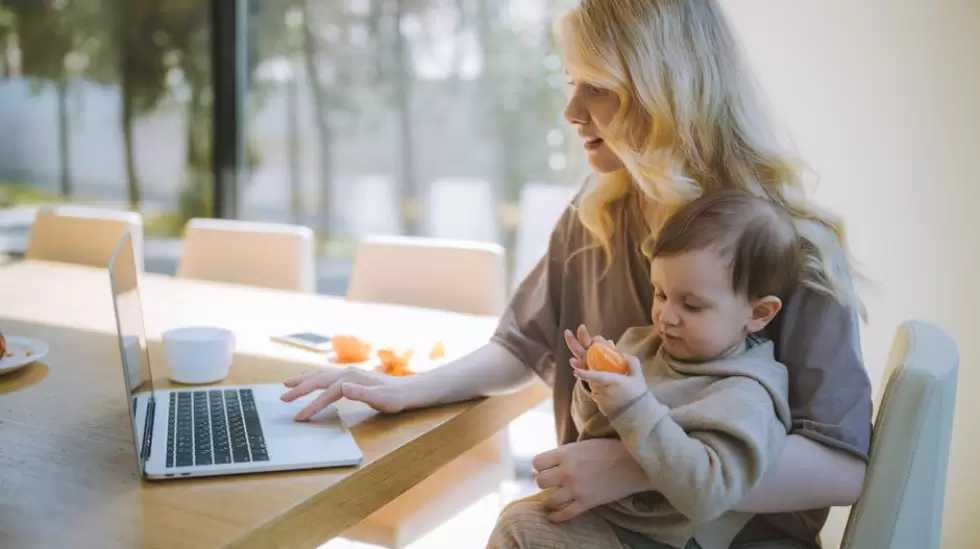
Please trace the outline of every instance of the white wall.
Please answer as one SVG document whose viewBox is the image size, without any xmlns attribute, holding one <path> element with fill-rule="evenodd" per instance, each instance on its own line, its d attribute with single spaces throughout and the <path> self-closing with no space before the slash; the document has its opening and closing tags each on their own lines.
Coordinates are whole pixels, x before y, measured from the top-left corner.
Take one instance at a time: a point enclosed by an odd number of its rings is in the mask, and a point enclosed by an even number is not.
<svg viewBox="0 0 980 549">
<path fill-rule="evenodd" d="M 806 159 L 822 176 L 816 198 L 845 216 L 854 252 L 879 287 L 867 296 L 872 320 L 864 332 L 865 357 L 876 388 L 897 323 L 913 317 L 940 324 L 960 345 L 962 368 L 947 495 L 943 548 L 967 549 L 980 545 L 980 523 L 968 508 L 980 492 L 980 442 L 973 424 L 980 415 L 980 400 L 972 396 L 980 387 L 980 338 L 975 332 L 980 307 L 980 256 L 972 238 L 980 233 L 980 213 L 975 206 L 980 195 L 980 3 L 975 0 L 818 0 L 724 0 L 778 115 L 794 136 Z M 842 525 L 830 524 L 825 536 L 836 546 Z"/>
</svg>

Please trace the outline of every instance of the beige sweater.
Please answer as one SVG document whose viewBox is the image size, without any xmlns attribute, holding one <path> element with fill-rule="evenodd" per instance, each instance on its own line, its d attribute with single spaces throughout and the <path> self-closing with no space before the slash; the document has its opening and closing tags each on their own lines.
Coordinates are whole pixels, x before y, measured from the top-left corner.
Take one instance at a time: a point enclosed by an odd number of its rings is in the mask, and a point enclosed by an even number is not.
<svg viewBox="0 0 980 549">
<path fill-rule="evenodd" d="M 584 385 L 579 381 L 573 392 L 572 417 L 581 439 L 619 436 L 656 488 L 594 509 L 610 523 L 680 549 L 693 537 L 703 549 L 727 549 L 736 535 L 753 515 L 732 510 L 733 506 L 758 484 L 768 466 L 778 458 L 791 424 L 787 396 L 788 377 L 785 366 L 775 361 L 772 342 L 756 343 L 732 357 L 701 363 L 682 362 L 669 357 L 661 349 L 660 340 L 651 327 L 627 329 L 616 348 L 640 358 L 649 391 L 610 420 L 599 411 Z"/>
</svg>

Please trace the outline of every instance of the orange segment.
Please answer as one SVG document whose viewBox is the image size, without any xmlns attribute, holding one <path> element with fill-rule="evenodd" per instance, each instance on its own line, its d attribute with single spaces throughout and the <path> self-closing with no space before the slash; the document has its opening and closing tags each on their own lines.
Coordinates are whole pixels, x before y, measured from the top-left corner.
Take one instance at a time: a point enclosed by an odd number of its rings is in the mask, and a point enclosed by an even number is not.
<svg viewBox="0 0 980 549">
<path fill-rule="evenodd" d="M 400 352 L 390 348 L 386 348 L 377 350 L 377 355 L 381 363 L 378 370 L 388 375 L 397 376 L 405 376 L 413 373 L 408 365 L 415 351 L 409 348 Z"/>
<path fill-rule="evenodd" d="M 429 359 L 434 360 L 441 359 L 445 357 L 445 351 L 442 340 L 436 342 L 429 352 Z"/>
<path fill-rule="evenodd" d="M 333 349 L 336 356 L 336 362 L 341 363 L 356 363 L 368 361 L 370 357 L 371 343 L 363 341 L 356 337 L 351 335 L 335 335 L 331 339 Z"/>
<path fill-rule="evenodd" d="M 609 345 L 597 342 L 589 347 L 586 357 L 589 369 L 603 371 L 620 374 L 627 374 L 629 371 L 629 367 L 625 358 Z"/>
<path fill-rule="evenodd" d="M 391 370 L 403 368 L 407 367 L 414 353 L 412 349 L 405 350 L 400 353 L 395 350 L 390 348 L 377 350 L 377 355 L 383 367 Z"/>
<path fill-rule="evenodd" d="M 386 374 L 386 375 L 399 377 L 412 375 L 415 373 L 409 369 L 405 368 L 400 368 L 398 369 L 386 370 L 382 369 L 382 372 Z"/>
</svg>

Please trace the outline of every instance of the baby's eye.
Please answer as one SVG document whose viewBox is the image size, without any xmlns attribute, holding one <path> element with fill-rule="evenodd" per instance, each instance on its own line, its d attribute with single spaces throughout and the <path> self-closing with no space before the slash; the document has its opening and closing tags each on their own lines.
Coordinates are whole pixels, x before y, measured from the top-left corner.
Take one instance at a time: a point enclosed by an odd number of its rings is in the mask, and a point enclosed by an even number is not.
<svg viewBox="0 0 980 549">
<path fill-rule="evenodd" d="M 654 295 L 655 299 L 660 300 L 666 300 L 666 296 L 663 292 L 657 291 Z"/>
<path fill-rule="evenodd" d="M 703 307 L 696 305 L 688 304 L 684 304 L 684 308 L 688 311 L 694 313 L 701 312 L 703 309 Z"/>
</svg>

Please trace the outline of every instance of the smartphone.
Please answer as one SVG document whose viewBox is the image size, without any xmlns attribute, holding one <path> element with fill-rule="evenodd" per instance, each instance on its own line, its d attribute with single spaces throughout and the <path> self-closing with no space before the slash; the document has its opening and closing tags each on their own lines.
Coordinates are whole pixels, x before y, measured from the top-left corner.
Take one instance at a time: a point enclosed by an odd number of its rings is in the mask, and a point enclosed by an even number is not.
<svg viewBox="0 0 980 549">
<path fill-rule="evenodd" d="M 295 346 L 314 352 L 328 352 L 331 348 L 331 340 L 329 336 L 311 332 L 299 332 L 278 336 L 274 336 L 272 339 L 277 342 Z"/>
</svg>

